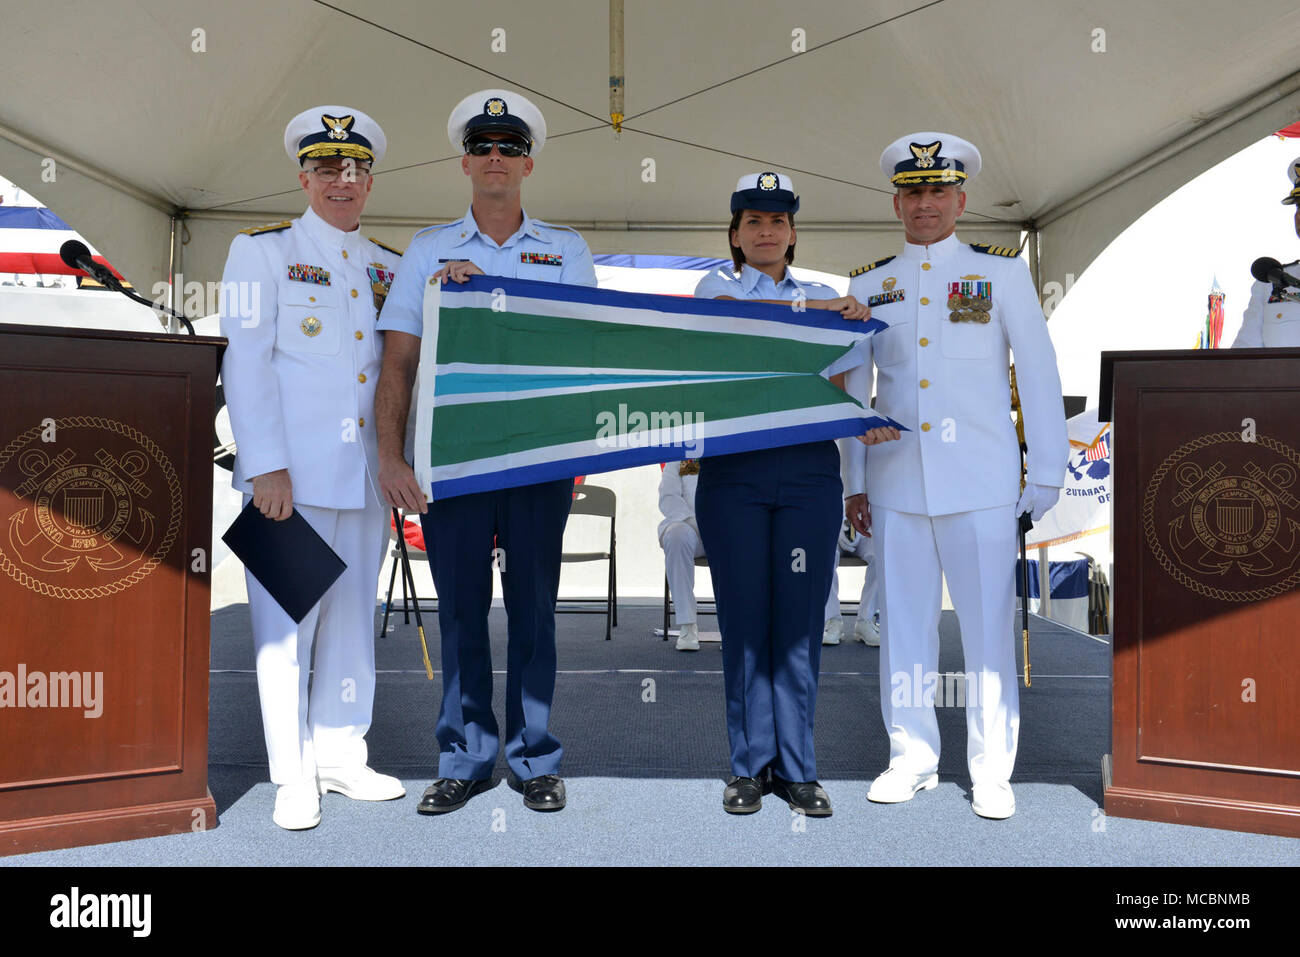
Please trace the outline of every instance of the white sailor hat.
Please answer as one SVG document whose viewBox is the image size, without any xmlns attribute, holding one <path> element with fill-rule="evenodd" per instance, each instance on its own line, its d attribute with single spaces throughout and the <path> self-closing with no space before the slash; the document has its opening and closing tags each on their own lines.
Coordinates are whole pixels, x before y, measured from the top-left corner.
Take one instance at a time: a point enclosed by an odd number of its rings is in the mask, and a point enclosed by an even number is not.
<svg viewBox="0 0 1300 957">
<path fill-rule="evenodd" d="M 1292 184 L 1292 189 L 1288 196 L 1282 200 L 1282 203 L 1288 205 L 1294 205 L 1300 202 L 1300 157 L 1297 158 L 1291 162 L 1288 168 L 1288 175 Z"/>
<path fill-rule="evenodd" d="M 386 151 L 386 137 L 379 125 L 365 113 L 340 105 L 327 105 L 306 110 L 294 117 L 286 126 L 284 140 L 286 153 L 300 165 L 308 158 L 342 156 L 376 164 L 381 161 Z"/>
<path fill-rule="evenodd" d="M 542 150 L 546 137 L 546 124 L 542 113 L 534 104 L 521 94 L 499 89 L 487 89 L 472 94 L 463 99 L 450 113 L 447 128 L 448 138 L 454 148 L 463 152 L 466 140 L 473 134 L 483 132 L 516 133 L 530 143 L 530 155 L 535 156 Z"/>
<path fill-rule="evenodd" d="M 794 193 L 792 182 L 788 176 L 770 171 L 744 175 L 740 178 L 731 197 L 731 213 L 746 209 L 761 211 L 786 212 L 792 215 L 798 211 L 801 200 Z"/>
<path fill-rule="evenodd" d="M 880 155 L 880 168 L 895 187 L 930 183 L 962 185 L 972 180 L 981 169 L 981 157 L 977 148 L 969 142 L 953 135 L 939 132 L 917 132 L 900 138 L 889 145 Z"/>
</svg>

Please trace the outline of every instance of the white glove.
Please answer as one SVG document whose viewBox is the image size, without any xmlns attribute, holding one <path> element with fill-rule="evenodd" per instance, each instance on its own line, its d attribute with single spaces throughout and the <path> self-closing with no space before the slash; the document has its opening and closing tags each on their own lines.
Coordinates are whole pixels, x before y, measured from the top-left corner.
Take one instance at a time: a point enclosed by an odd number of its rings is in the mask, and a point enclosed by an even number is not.
<svg viewBox="0 0 1300 957">
<path fill-rule="evenodd" d="M 1054 487 L 1027 483 L 1014 510 L 1017 516 L 1029 512 L 1032 520 L 1037 522 L 1057 503 L 1061 489 Z"/>
</svg>

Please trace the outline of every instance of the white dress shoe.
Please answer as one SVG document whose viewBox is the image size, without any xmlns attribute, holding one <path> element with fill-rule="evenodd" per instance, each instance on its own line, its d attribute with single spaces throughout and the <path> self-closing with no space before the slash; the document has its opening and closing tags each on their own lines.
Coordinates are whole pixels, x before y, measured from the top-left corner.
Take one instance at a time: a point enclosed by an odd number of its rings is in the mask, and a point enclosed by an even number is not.
<svg viewBox="0 0 1300 957">
<path fill-rule="evenodd" d="M 843 632 L 843 623 L 841 618 L 836 618 L 826 621 L 822 641 L 823 646 L 832 646 L 840 644 Z"/>
<path fill-rule="evenodd" d="M 878 619 L 874 618 L 866 619 L 859 617 L 855 624 L 854 633 L 856 639 L 871 647 L 880 647 L 880 632 Z"/>
<path fill-rule="evenodd" d="M 380 774 L 366 766 L 352 768 L 332 767 L 318 767 L 319 793 L 324 794 L 332 790 L 355 800 L 372 801 L 387 801 L 405 796 L 405 788 L 396 777 Z"/>
<path fill-rule="evenodd" d="M 975 784 L 972 789 L 972 806 L 975 813 L 984 818 L 999 820 L 1008 818 L 1015 813 L 1015 800 L 1011 786 L 1007 783 Z"/>
<path fill-rule="evenodd" d="M 698 634 L 698 628 L 696 623 L 693 622 L 680 625 L 680 633 L 676 643 L 676 651 L 699 651 L 700 645 Z"/>
<path fill-rule="evenodd" d="M 287 785 L 282 785 L 277 789 L 273 821 L 279 827 L 290 830 L 302 830 L 316 827 L 320 821 L 320 808 L 319 799 L 314 782 L 309 781 Z"/>
<path fill-rule="evenodd" d="M 899 769 L 891 767 L 874 780 L 868 792 L 867 798 L 874 803 L 901 803 L 911 800 L 918 791 L 935 789 L 938 783 L 937 773 L 925 775 L 913 775 Z"/>
</svg>

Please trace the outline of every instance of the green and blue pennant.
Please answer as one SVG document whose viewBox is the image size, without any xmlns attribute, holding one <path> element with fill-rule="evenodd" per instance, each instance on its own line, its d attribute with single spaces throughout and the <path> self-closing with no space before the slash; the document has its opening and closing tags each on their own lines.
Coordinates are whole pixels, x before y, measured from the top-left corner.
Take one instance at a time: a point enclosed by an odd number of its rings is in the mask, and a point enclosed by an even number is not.
<svg viewBox="0 0 1300 957">
<path fill-rule="evenodd" d="M 789 445 L 860 434 L 872 428 L 899 424 L 866 408 L 826 379 L 863 362 L 856 345 L 887 326 L 879 320 L 848 321 L 831 312 L 760 303 L 630 293 L 539 281 L 473 275 L 467 283 L 426 284 L 415 441 L 417 477 L 436 499 L 654 463 Z"/>
</svg>

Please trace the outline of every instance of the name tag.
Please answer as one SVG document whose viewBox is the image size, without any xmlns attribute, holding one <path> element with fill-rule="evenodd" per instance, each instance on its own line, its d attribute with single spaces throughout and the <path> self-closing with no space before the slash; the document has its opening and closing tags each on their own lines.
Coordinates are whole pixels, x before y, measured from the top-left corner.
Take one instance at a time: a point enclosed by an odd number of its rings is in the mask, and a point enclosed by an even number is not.
<svg viewBox="0 0 1300 957">
<path fill-rule="evenodd" d="M 520 262 L 526 264 L 534 264 L 554 266 L 562 266 L 562 254 L 557 254 L 526 252 L 521 252 L 520 257 Z"/>
<path fill-rule="evenodd" d="M 289 280 L 293 281 L 325 285 L 330 285 L 330 273 L 323 267 L 301 264 L 292 264 L 287 267 L 287 275 Z"/>
</svg>

